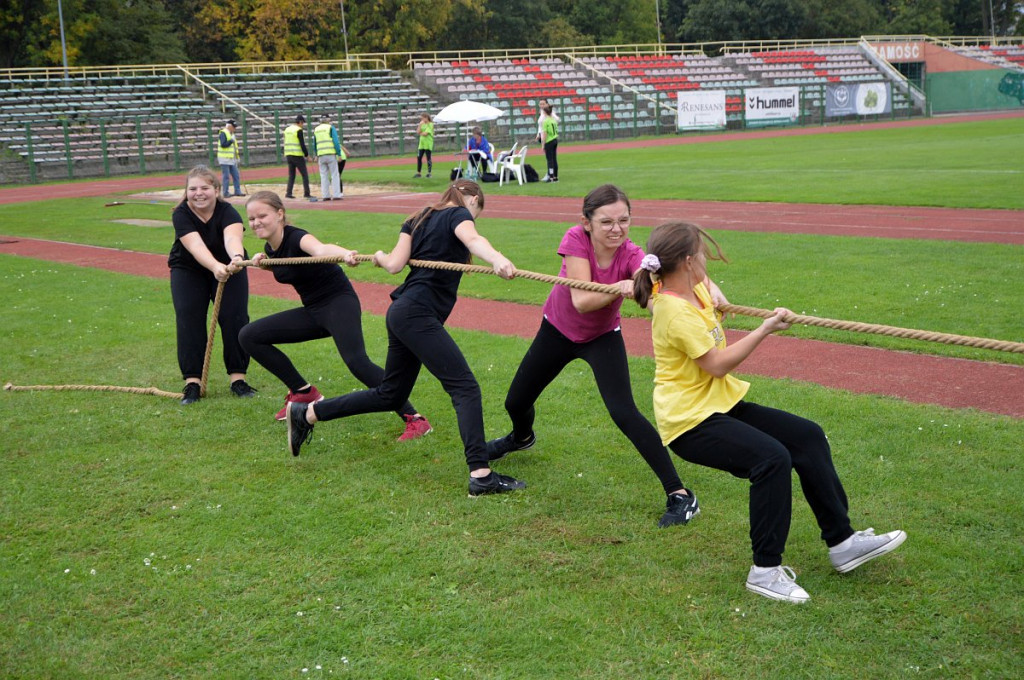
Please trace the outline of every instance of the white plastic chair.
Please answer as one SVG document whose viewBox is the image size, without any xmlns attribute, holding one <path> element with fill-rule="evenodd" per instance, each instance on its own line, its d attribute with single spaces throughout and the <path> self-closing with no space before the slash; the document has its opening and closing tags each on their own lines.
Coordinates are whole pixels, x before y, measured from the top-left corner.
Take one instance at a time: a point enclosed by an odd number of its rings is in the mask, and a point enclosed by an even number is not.
<svg viewBox="0 0 1024 680">
<path fill-rule="evenodd" d="M 516 177 L 519 185 L 523 185 L 525 181 L 525 159 L 527 152 L 528 146 L 524 144 L 516 153 L 505 157 L 502 162 L 499 173 L 499 186 L 503 185 L 506 172 L 510 173 Z"/>
</svg>

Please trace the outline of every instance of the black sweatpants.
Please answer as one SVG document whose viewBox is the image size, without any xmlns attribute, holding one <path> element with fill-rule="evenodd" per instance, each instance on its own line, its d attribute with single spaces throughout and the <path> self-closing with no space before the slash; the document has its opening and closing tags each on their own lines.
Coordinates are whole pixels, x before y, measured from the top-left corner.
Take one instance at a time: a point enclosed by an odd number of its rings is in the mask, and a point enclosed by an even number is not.
<svg viewBox="0 0 1024 680">
<path fill-rule="evenodd" d="M 426 156 L 427 162 L 428 173 L 432 173 L 432 150 L 428 149 L 418 149 L 417 158 L 417 173 L 422 172 L 422 164 L 424 156 Z"/>
<path fill-rule="evenodd" d="M 590 366 L 605 406 L 616 425 L 630 441 L 659 478 L 667 495 L 683 488 L 674 466 L 656 430 L 638 409 L 633 398 L 626 351 L 620 330 L 614 330 L 585 343 L 574 342 L 561 333 L 547 319 L 543 319 L 539 330 L 520 365 L 509 389 L 505 404 L 512 421 L 515 439 L 522 441 L 529 437 L 532 431 L 535 418 L 535 403 L 543 391 L 573 359 L 582 359 Z"/>
<path fill-rule="evenodd" d="M 400 297 L 390 305 L 386 317 L 389 342 L 383 380 L 378 387 L 317 402 L 313 407 L 318 420 L 329 420 L 359 414 L 397 409 L 410 396 L 422 365 L 438 379 L 449 396 L 455 409 L 467 463 L 471 471 L 490 467 L 485 447 L 481 392 L 478 384 L 462 353 L 435 313 L 417 302 Z"/>
<path fill-rule="evenodd" d="M 338 159 L 338 167 L 339 189 L 342 195 L 344 194 L 343 173 L 347 160 L 348 159 Z"/>
<path fill-rule="evenodd" d="M 183 378 L 201 378 L 208 336 L 208 314 L 219 283 L 211 272 L 180 268 L 171 268 L 170 273 L 171 292 L 176 318 L 178 362 Z M 227 373 L 246 373 L 249 365 L 249 356 L 238 341 L 239 332 L 249 321 L 247 309 L 249 292 L 247 272 L 243 270 L 231 276 L 225 284 L 218 321 L 223 349 L 223 359 Z"/>
<path fill-rule="evenodd" d="M 804 494 L 821 530 L 821 537 L 830 548 L 853 535 L 848 515 L 848 500 L 832 461 L 828 440 L 822 430 L 816 423 L 783 411 L 742 401 L 725 414 L 714 414 L 670 443 L 670 448 L 687 461 L 728 472 L 737 477 L 750 480 L 750 532 L 754 565 L 762 567 L 779 566 L 788 536 L 792 510 L 792 471 L 796 471 Z"/>
<path fill-rule="evenodd" d="M 305 156 L 285 156 L 288 167 L 288 178 L 286 192 L 286 196 L 293 196 L 293 189 L 296 177 L 296 171 L 301 173 L 305 198 L 311 197 L 308 172 Z M 340 166 L 339 168 L 339 179 L 340 177 Z"/>
<path fill-rule="evenodd" d="M 340 355 L 350 372 L 367 387 L 376 387 L 382 382 L 384 370 L 367 357 L 361 325 L 361 307 L 357 295 L 353 292 L 334 296 L 323 302 L 277 313 L 252 322 L 243 328 L 239 336 L 242 345 L 256 361 L 284 383 L 293 393 L 308 383 L 297 370 L 288 356 L 274 345 L 297 343 L 332 337 Z M 399 416 L 416 414 L 416 409 L 407 401 L 397 411 Z"/>
<path fill-rule="evenodd" d="M 558 178 L 558 171 L 557 152 L 558 140 L 554 139 L 544 144 L 544 150 L 546 159 L 548 176 L 552 178 Z"/>
</svg>

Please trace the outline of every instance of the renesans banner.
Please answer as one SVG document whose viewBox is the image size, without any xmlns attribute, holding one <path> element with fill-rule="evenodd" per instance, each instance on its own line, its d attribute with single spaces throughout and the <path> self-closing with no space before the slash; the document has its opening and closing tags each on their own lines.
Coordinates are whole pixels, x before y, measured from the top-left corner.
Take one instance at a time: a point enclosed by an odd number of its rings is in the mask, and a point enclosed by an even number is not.
<svg viewBox="0 0 1024 680">
<path fill-rule="evenodd" d="M 836 117 L 850 115 L 872 115 L 890 113 L 891 109 L 890 82 L 872 82 L 868 83 L 831 84 L 826 86 L 826 96 L 825 117 Z"/>
<path fill-rule="evenodd" d="M 754 88 L 745 90 L 745 116 L 747 126 L 752 127 L 777 124 L 788 124 L 796 122 L 799 116 L 799 87 L 786 87 L 784 88 Z"/>
<path fill-rule="evenodd" d="M 707 91 L 682 91 L 677 93 L 677 128 L 681 130 L 688 129 L 724 129 L 726 125 L 726 94 L 724 90 L 711 90 Z"/>
</svg>

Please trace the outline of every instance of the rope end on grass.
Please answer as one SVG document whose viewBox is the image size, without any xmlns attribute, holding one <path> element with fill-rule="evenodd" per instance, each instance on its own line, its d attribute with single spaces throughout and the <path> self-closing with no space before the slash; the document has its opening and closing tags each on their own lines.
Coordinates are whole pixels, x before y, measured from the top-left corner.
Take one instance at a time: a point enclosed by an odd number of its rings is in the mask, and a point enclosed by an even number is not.
<svg viewBox="0 0 1024 680">
<path fill-rule="evenodd" d="M 4 386 L 4 390 L 7 391 L 12 391 L 14 386 L 11 382 L 7 382 Z"/>
</svg>

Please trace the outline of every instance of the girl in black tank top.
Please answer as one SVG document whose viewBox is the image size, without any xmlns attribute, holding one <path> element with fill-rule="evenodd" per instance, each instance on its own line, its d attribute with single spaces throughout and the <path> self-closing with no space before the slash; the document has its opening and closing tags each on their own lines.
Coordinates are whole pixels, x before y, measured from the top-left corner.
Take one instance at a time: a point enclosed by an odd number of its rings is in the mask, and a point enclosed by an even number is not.
<svg viewBox="0 0 1024 680">
<path fill-rule="evenodd" d="M 275 416 L 277 420 L 284 420 L 290 403 L 311 403 L 324 399 L 318 389 L 303 378 L 289 358 L 276 346 L 330 337 L 334 340 L 340 354 L 351 373 L 367 387 L 377 387 L 383 379 L 384 371 L 367 357 L 361 327 L 361 306 L 351 284 L 342 269 L 334 263 L 270 266 L 271 273 L 278 282 L 293 286 L 303 303 L 302 307 L 275 314 L 251 323 L 241 330 L 240 341 L 254 359 L 289 387 L 284 406 Z M 245 203 L 249 222 L 256 236 L 266 241 L 265 252 L 253 256 L 254 264 L 269 258 L 338 257 L 351 266 L 358 265 L 354 251 L 331 244 L 324 244 L 308 232 L 287 224 L 285 210 L 280 198 L 272 192 L 262 191 L 251 196 Z M 431 431 L 430 423 L 406 399 L 395 411 L 405 422 L 405 429 L 399 440 L 415 439 Z"/>
</svg>

